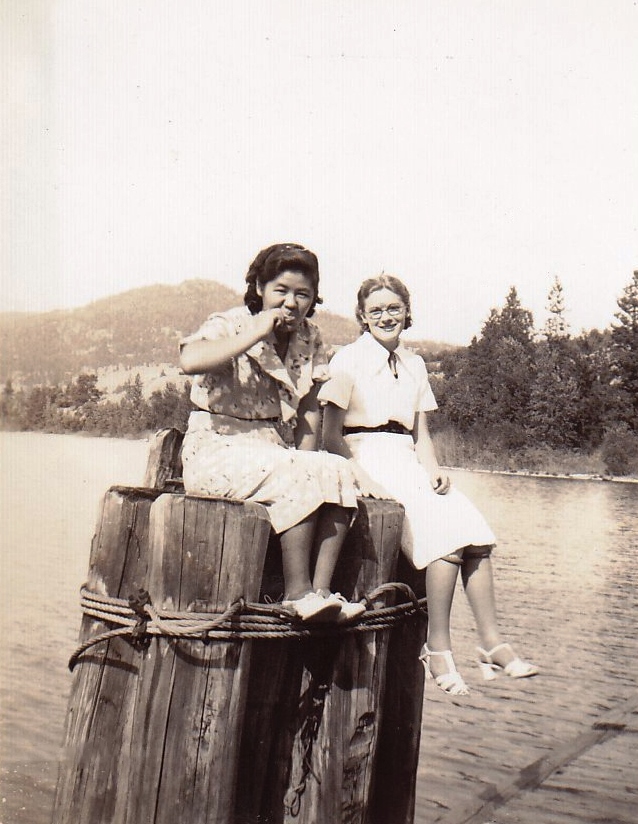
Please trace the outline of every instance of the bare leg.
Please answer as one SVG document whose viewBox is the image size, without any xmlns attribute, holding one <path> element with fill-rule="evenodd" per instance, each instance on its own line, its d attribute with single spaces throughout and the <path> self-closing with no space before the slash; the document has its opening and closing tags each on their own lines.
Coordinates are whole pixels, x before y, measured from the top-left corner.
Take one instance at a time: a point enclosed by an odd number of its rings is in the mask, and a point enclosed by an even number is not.
<svg viewBox="0 0 638 824">
<path fill-rule="evenodd" d="M 428 565 L 426 573 L 426 592 L 428 611 L 428 646 L 430 650 L 438 652 L 451 649 L 450 620 L 450 613 L 458 574 L 459 564 L 441 558 L 434 561 Z M 442 656 L 432 656 L 430 663 L 432 674 L 436 677 L 447 672 L 447 666 Z M 459 553 L 454 553 L 455 557 L 461 558 L 462 549 Z"/>
<path fill-rule="evenodd" d="M 326 504 L 320 507 L 314 543 L 316 554 L 316 561 L 313 578 L 313 587 L 315 591 L 330 589 L 333 573 L 346 535 L 349 527 L 351 516 L 350 510 L 334 504 Z"/>
<path fill-rule="evenodd" d="M 310 557 L 317 516 L 317 510 L 305 519 L 279 535 L 282 552 L 282 563 L 286 592 L 283 599 L 295 599 L 314 589 L 310 578 Z"/>
<path fill-rule="evenodd" d="M 489 651 L 501 643 L 502 639 L 498 628 L 492 564 L 490 556 L 488 552 L 473 554 L 470 549 L 464 554 L 461 572 L 464 588 L 475 619 L 482 646 Z M 495 661 L 503 666 L 510 662 L 515 656 L 510 649 L 504 648 L 496 653 L 494 657 Z"/>
</svg>

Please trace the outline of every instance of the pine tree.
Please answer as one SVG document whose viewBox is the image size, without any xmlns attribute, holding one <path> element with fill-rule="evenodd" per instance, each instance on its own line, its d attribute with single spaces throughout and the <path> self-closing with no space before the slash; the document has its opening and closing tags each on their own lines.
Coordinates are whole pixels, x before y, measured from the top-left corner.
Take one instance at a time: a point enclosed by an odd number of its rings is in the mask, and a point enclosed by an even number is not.
<svg viewBox="0 0 638 824">
<path fill-rule="evenodd" d="M 615 314 L 618 324 L 612 324 L 611 339 L 612 358 L 614 374 L 614 382 L 621 394 L 623 410 L 622 418 L 634 431 L 638 432 L 638 270 L 635 270 L 631 281 L 617 301 L 619 309 Z"/>
<path fill-rule="evenodd" d="M 532 313 L 521 305 L 516 289 L 513 285 L 508 292 L 504 306 L 500 311 L 492 309 L 489 317 L 483 327 L 481 340 L 486 344 L 505 338 L 511 338 L 519 343 L 529 352 L 533 338 L 533 318 Z"/>
<path fill-rule="evenodd" d="M 473 339 L 467 350 L 455 362 L 456 373 L 449 379 L 442 408 L 449 419 L 466 431 L 476 427 L 499 439 L 506 448 L 521 445 L 525 437 L 524 426 L 534 372 L 533 315 L 521 306 L 515 287 L 511 287 L 502 310 L 492 309 L 483 327 L 481 337 Z"/>
<path fill-rule="evenodd" d="M 553 342 L 566 339 L 570 337 L 569 324 L 565 317 L 565 305 L 564 294 L 562 284 L 558 276 L 555 276 L 552 286 L 548 294 L 548 301 L 547 308 L 549 315 L 544 327 L 543 332 L 545 337 L 549 342 Z"/>
<path fill-rule="evenodd" d="M 538 443 L 560 448 L 581 446 L 581 418 L 580 391 L 575 358 L 577 352 L 570 353 L 568 349 L 551 344 L 557 341 L 542 341 L 537 345 L 535 363 L 535 380 L 531 391 L 528 412 L 528 430 Z"/>
</svg>

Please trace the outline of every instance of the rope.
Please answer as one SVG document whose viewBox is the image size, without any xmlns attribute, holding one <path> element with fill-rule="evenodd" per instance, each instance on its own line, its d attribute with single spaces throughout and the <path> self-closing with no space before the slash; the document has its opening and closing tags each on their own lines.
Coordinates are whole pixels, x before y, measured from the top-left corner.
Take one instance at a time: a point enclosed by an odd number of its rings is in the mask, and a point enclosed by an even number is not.
<svg viewBox="0 0 638 824">
<path fill-rule="evenodd" d="M 141 589 L 126 600 L 91 591 L 83 586 L 80 593 L 80 604 L 84 615 L 116 627 L 88 639 L 78 646 L 69 660 L 69 670 L 73 670 L 80 657 L 91 647 L 118 637 L 125 637 L 138 650 L 148 647 L 152 636 L 204 641 L 236 641 L 256 639 L 302 639 L 314 637 L 329 637 L 360 632 L 375 632 L 390 628 L 412 616 L 426 613 L 426 599 L 418 599 L 410 587 L 402 583 L 393 582 L 381 585 L 365 595 L 361 600 L 366 604 L 366 611 L 355 624 L 342 625 L 332 624 L 300 625 L 295 615 L 280 604 L 249 603 L 241 598 L 231 604 L 224 611 L 202 613 L 186 611 L 158 610 L 153 606 L 148 592 Z M 375 607 L 374 601 L 389 592 L 402 593 L 406 601 L 393 606 Z"/>
<path fill-rule="evenodd" d="M 326 696 L 330 687 L 327 683 L 310 684 L 310 705 L 299 730 L 299 742 L 301 750 L 301 763 L 300 770 L 301 774 L 298 781 L 291 786 L 284 799 L 284 809 L 286 814 L 294 818 L 299 816 L 301 809 L 301 799 L 305 792 L 309 776 L 312 775 L 318 783 L 322 783 L 312 768 L 313 747 L 318 735 L 324 708 Z"/>
</svg>

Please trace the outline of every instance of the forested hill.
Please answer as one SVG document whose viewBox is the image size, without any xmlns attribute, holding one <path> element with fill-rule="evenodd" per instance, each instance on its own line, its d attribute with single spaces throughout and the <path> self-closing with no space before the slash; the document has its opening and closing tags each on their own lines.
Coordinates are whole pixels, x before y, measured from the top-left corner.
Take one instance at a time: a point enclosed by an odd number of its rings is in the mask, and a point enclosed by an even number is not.
<svg viewBox="0 0 638 824">
<path fill-rule="evenodd" d="M 62 383 L 83 372 L 96 372 L 99 368 L 128 367 L 176 362 L 177 342 L 181 335 L 195 330 L 211 312 L 224 310 L 242 303 L 242 295 L 218 283 L 208 280 L 187 280 L 178 286 L 156 285 L 135 289 L 100 300 L 78 309 L 40 313 L 0 313 L 0 380 L 3 384 L 10 378 L 17 384 L 25 385 Z M 314 317 L 321 328 L 326 342 L 331 346 L 346 343 L 357 337 L 357 324 L 352 320 L 318 309 Z M 423 342 L 422 346 L 431 350 L 452 348 Z"/>
</svg>

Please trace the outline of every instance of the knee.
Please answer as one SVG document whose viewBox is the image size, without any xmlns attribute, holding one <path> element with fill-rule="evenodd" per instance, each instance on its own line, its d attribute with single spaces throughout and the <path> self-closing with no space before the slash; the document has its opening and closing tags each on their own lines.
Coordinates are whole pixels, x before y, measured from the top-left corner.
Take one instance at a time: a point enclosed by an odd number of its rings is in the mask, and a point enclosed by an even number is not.
<svg viewBox="0 0 638 824">
<path fill-rule="evenodd" d="M 491 545 L 480 545 L 482 546 L 469 545 L 463 549 L 462 556 L 464 561 L 471 560 L 479 560 L 491 557 L 493 546 Z"/>
<path fill-rule="evenodd" d="M 458 550 L 457 552 L 444 556 L 442 556 L 439 560 L 458 566 L 460 566 L 463 562 L 464 550 Z"/>
</svg>

